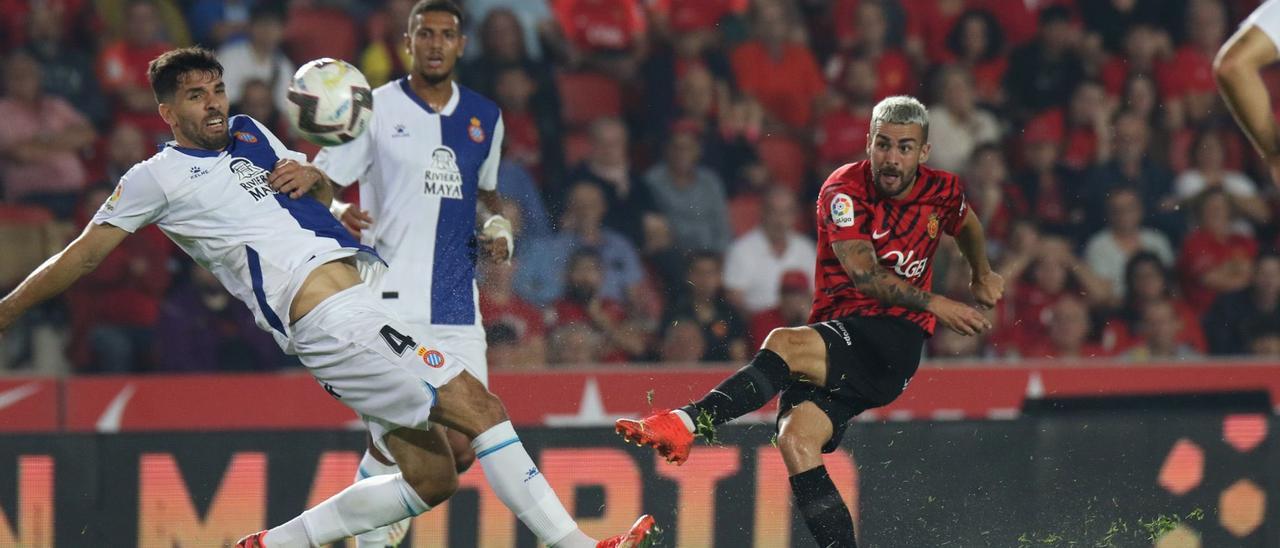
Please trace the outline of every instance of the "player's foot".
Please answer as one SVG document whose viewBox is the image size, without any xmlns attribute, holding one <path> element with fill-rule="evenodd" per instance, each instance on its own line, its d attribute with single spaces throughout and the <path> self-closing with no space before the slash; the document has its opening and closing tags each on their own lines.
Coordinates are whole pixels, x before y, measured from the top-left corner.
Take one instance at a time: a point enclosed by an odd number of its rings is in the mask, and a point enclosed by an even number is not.
<svg viewBox="0 0 1280 548">
<path fill-rule="evenodd" d="M 653 531 L 655 525 L 655 521 L 653 517 L 649 515 L 643 515 L 636 521 L 626 533 L 600 541 L 596 545 L 597 548 L 637 548 L 646 545 L 645 542 Z"/>
<path fill-rule="evenodd" d="M 249 535 L 241 539 L 236 543 L 235 548 L 265 548 L 264 540 L 268 531 L 264 529 L 263 531 Z"/>
<path fill-rule="evenodd" d="M 626 440 L 637 445 L 647 445 L 653 447 L 669 462 L 680 464 L 687 460 L 694 439 L 682 419 L 672 411 L 663 411 L 640 420 L 620 419 L 615 422 L 615 430 Z"/>
</svg>

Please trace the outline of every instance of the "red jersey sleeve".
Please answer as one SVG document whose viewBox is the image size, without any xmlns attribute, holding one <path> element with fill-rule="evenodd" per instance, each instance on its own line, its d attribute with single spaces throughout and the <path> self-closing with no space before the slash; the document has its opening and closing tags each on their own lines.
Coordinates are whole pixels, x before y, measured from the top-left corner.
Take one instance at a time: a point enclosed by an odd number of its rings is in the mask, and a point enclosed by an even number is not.
<svg viewBox="0 0 1280 548">
<path fill-rule="evenodd" d="M 956 236 L 962 227 L 968 212 L 969 205 L 959 178 L 950 174 L 950 188 L 946 198 L 942 222 L 944 232 L 949 235 Z"/>
<path fill-rule="evenodd" d="M 874 209 L 868 205 L 864 197 L 850 190 L 847 185 L 828 185 L 821 193 L 818 206 L 818 215 L 821 220 L 821 225 L 826 233 L 830 242 L 854 239 L 872 240 L 871 231 Z"/>
</svg>

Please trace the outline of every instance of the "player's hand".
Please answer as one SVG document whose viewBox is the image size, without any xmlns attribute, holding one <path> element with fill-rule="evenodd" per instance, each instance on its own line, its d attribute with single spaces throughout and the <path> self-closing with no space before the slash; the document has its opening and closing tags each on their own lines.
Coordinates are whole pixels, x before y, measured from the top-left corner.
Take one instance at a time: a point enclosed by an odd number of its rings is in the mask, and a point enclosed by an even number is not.
<svg viewBox="0 0 1280 548">
<path fill-rule="evenodd" d="M 991 323 L 981 312 L 972 307 L 936 294 L 930 301 L 928 311 L 934 314 L 943 325 L 965 336 L 971 336 L 978 335 L 987 331 L 991 328 Z"/>
<path fill-rule="evenodd" d="M 369 228 L 373 224 L 374 220 L 368 211 L 359 208 L 356 204 L 350 203 L 341 203 L 336 201 L 330 211 L 335 215 L 348 231 L 352 233 L 357 238 L 361 237 L 363 229 Z"/>
<path fill-rule="evenodd" d="M 268 177 L 268 183 L 277 192 L 286 194 L 295 199 L 304 195 L 308 192 L 317 184 L 325 180 L 324 174 L 317 168 L 309 164 L 304 165 L 292 160 L 280 160 Z"/>
<path fill-rule="evenodd" d="M 486 256 L 495 262 L 504 262 L 510 260 L 514 249 L 513 240 L 513 227 L 510 221 L 500 215 L 492 215 L 484 224 L 478 239 Z"/>
<path fill-rule="evenodd" d="M 484 256 L 495 262 L 504 262 L 510 259 L 508 239 L 505 237 L 491 238 L 482 234 L 477 238 L 482 247 Z"/>
<path fill-rule="evenodd" d="M 984 274 L 976 277 L 971 281 L 970 288 L 975 300 L 980 308 L 987 309 L 993 308 L 1002 297 L 1004 290 L 1004 280 L 1002 276 L 992 270 Z"/>
</svg>

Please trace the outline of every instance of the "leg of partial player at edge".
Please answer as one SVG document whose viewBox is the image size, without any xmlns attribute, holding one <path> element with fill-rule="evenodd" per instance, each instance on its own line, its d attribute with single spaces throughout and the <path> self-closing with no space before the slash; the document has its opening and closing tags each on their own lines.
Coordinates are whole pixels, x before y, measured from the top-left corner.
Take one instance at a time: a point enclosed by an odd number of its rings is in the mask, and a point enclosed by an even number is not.
<svg viewBox="0 0 1280 548">
<path fill-rule="evenodd" d="M 396 474 L 400 471 L 398 465 L 385 463 L 374 457 L 370 449 L 366 449 L 358 466 L 353 483 L 369 478 Z M 355 536 L 357 548 L 384 548 L 398 545 L 397 539 L 393 539 L 394 534 L 389 527 L 383 526 Z"/>
</svg>

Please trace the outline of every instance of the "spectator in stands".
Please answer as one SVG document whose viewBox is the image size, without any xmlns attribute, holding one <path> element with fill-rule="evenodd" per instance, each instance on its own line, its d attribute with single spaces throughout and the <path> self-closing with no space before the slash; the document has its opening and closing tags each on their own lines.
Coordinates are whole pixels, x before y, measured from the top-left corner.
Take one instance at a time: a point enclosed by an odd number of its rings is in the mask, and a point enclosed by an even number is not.
<svg viewBox="0 0 1280 548">
<path fill-rule="evenodd" d="M 517 256 L 522 266 L 516 273 L 515 285 L 517 293 L 526 300 L 537 305 L 547 305 L 559 299 L 566 291 L 566 268 L 570 257 L 576 252 L 583 249 L 593 250 L 600 255 L 604 270 L 602 282 L 599 292 L 601 297 L 628 304 L 635 303 L 634 295 L 645 275 L 636 250 L 625 237 L 602 224 L 607 211 L 601 187 L 590 183 L 578 183 L 569 190 L 568 204 L 562 218 L 559 232 L 547 238 L 531 240 L 517 249 Z"/>
<path fill-rule="evenodd" d="M 549 61 L 549 54 L 544 51 L 544 42 L 556 48 L 563 48 L 563 36 L 548 0 L 467 0 L 464 5 L 467 15 L 464 26 L 466 36 L 482 36 L 486 33 L 483 29 L 491 13 L 504 10 L 514 15 L 519 27 L 519 35 L 509 32 L 506 36 L 517 36 L 521 41 L 523 51 L 527 53 L 529 59 L 540 62 Z M 465 59 L 469 62 L 488 52 L 488 45 L 483 45 L 479 48 L 468 48 L 464 53 Z"/>
<path fill-rule="evenodd" d="M 264 5 L 254 9 L 252 18 L 248 28 L 248 39 L 230 43 L 217 50 L 217 56 L 224 68 L 223 80 L 225 84 L 229 101 L 234 104 L 241 100 L 247 83 L 255 79 L 267 83 L 273 91 L 272 96 L 277 109 L 283 109 L 287 102 L 288 89 L 296 68 L 282 50 L 284 22 L 282 13 L 272 7 Z"/>
<path fill-rule="evenodd" d="M 1043 321 L 1048 310 L 1064 299 L 1083 297 L 1090 305 L 1099 306 L 1108 303 L 1112 292 L 1108 282 L 1099 277 L 1072 253 L 1072 245 L 1060 237 L 1044 237 L 1031 249 L 1018 249 L 1019 253 L 1010 255 L 1001 263 L 1000 274 L 1014 283 L 1014 290 L 1005 296 L 1011 307 L 1014 329 L 1003 342 L 1013 345 L 1024 350 L 1042 342 L 1051 326 Z M 1007 317 L 1001 323 L 1007 326 L 1010 322 Z"/>
<path fill-rule="evenodd" d="M 641 0 L 557 0 L 552 7 L 566 39 L 570 66 L 601 72 L 617 80 L 629 81 L 636 77 L 641 63 L 648 54 L 647 22 Z"/>
<path fill-rule="evenodd" d="M 1182 360 L 1199 357 L 1201 353 L 1192 345 L 1180 340 L 1179 335 L 1183 328 L 1183 320 L 1172 302 L 1166 300 L 1149 303 L 1144 307 L 1142 318 L 1136 332 L 1141 338 L 1139 343 L 1127 352 L 1127 358 L 1140 361 L 1161 360 Z"/>
<path fill-rule="evenodd" d="M 550 236 L 552 232 L 548 213 L 537 185 L 530 173 L 520 165 L 504 158 L 500 162 L 498 170 L 498 191 L 504 200 L 508 200 L 515 204 L 520 219 L 518 231 L 514 236 L 524 238 L 538 238 Z M 503 214 L 511 219 L 511 215 Z"/>
<path fill-rule="evenodd" d="M 1171 65 L 1177 68 L 1177 78 L 1170 78 L 1170 87 L 1164 91 L 1167 98 L 1180 103 L 1186 114 L 1188 125 L 1199 125 L 1215 117 L 1226 114 L 1219 100 L 1213 67 L 1213 62 L 1219 49 L 1226 41 L 1229 31 L 1226 9 L 1220 0 L 1193 0 L 1186 3 L 1185 21 L 1187 41 L 1174 53 Z"/>
<path fill-rule="evenodd" d="M 1009 59 L 1009 68 L 1005 75 L 1004 86 L 1016 120 L 1024 120 L 1046 109 L 1066 104 L 1074 83 L 1080 81 L 1084 74 L 1084 68 L 1075 45 L 1079 38 L 1076 30 L 1072 28 L 1070 10 L 1060 5 L 1055 5 L 1039 12 L 1039 26 L 1035 40 L 1013 51 Z"/>
<path fill-rule="evenodd" d="M 1249 347 L 1252 355 L 1260 359 L 1269 359 L 1273 360 L 1280 359 L 1280 326 L 1257 334 L 1250 341 Z"/>
<path fill-rule="evenodd" d="M 1215 355 L 1249 354 L 1251 341 L 1266 334 L 1280 332 L 1280 256 L 1267 252 L 1257 258 L 1252 284 L 1248 288 L 1219 296 L 1202 319 L 1210 352 Z"/>
<path fill-rule="evenodd" d="M 376 88 L 388 82 L 405 76 L 411 63 L 411 58 L 408 48 L 404 47 L 405 28 L 400 22 L 407 20 L 415 0 L 389 0 L 382 5 L 381 10 L 369 18 L 368 42 L 360 56 L 359 67 L 372 87 Z M 480 42 L 464 50 L 469 53 L 481 46 Z M 468 37 L 477 35 L 472 33 L 467 33 Z M 466 22 L 471 23 L 469 15 Z"/>
<path fill-rule="evenodd" d="M 547 364 L 545 344 L 535 347 L 528 347 L 521 345 L 515 327 L 499 322 L 485 326 L 486 336 L 487 361 L 494 370 L 510 371 L 517 370 L 535 370 L 543 367 Z"/>
<path fill-rule="evenodd" d="M 1178 269 L 1184 294 L 1195 311 L 1201 314 L 1207 310 L 1217 295 L 1244 289 L 1250 282 L 1252 274 L 1252 264 L 1258 251 L 1258 244 L 1252 237 L 1231 232 L 1232 216 L 1230 198 L 1222 188 L 1213 188 L 1205 191 L 1197 198 L 1196 211 L 1197 226 L 1187 237 L 1183 244 L 1178 260 Z"/>
<path fill-rule="evenodd" d="M 304 63 L 311 60 L 326 57 L 337 59 L 354 60 L 356 55 L 359 36 L 353 17 L 343 7 L 344 2 L 332 2 L 324 0 L 289 0 L 284 35 L 284 48 L 295 63 Z"/>
<path fill-rule="evenodd" d="M 1244 217 L 1232 227 L 1239 232 L 1252 233 L 1250 223 L 1263 224 L 1269 222 L 1272 214 L 1267 203 L 1259 194 L 1255 183 L 1241 172 L 1226 169 L 1224 144 L 1219 133 L 1212 129 L 1202 129 L 1196 133 L 1190 148 L 1192 159 L 1190 168 L 1178 175 L 1174 183 L 1174 194 L 1184 206 L 1189 206 L 1193 200 L 1208 188 L 1222 188 L 1230 201 L 1233 209 Z"/>
<path fill-rule="evenodd" d="M 42 206 L 64 220 L 71 217 L 89 176 L 79 153 L 94 142 L 96 135 L 91 123 L 71 105 L 61 98 L 44 94 L 41 90 L 41 72 L 37 60 L 19 49 L 5 58 L 3 70 L 5 95 L 0 100 L 0 166 L 0 179 L 4 185 L 4 200 L 11 203 L 25 203 Z"/>
<path fill-rule="evenodd" d="M 984 340 L 987 336 L 966 336 L 949 329 L 936 330 L 934 335 L 927 343 L 927 349 L 930 354 L 931 361 L 939 358 L 954 359 L 967 359 L 978 358 L 982 356 Z"/>
<path fill-rule="evenodd" d="M 1004 34 L 997 19 L 986 9 L 971 9 L 962 13 L 947 36 L 947 47 L 956 64 L 967 69 L 974 77 L 974 92 L 979 103 L 989 107 L 997 107 L 1004 104 L 1003 78 L 1008 66 L 1008 60 L 1004 53 Z"/>
<path fill-rule="evenodd" d="M 559 91 L 554 74 L 554 68 L 548 60 L 537 58 L 530 54 L 522 37 L 522 27 L 516 10 L 504 8 L 497 8 L 487 11 L 475 43 L 483 53 L 471 60 L 460 69 L 463 83 L 484 95 L 503 102 L 519 105 L 519 119 L 508 119 L 512 110 L 503 105 L 507 144 L 518 135 L 514 133 L 523 126 L 525 140 L 535 132 L 538 138 L 537 161 L 527 165 L 535 177 L 552 196 L 558 190 L 564 171 L 563 135 Z M 524 74 L 524 81 L 510 75 L 513 70 Z"/>
<path fill-rule="evenodd" d="M 1127 30 L 1139 25 L 1156 26 L 1162 24 L 1161 13 L 1165 3 L 1159 0 L 1078 0 L 1077 2 L 1082 20 L 1089 31 L 1098 35 L 1107 51 L 1121 51 L 1122 42 Z"/>
<path fill-rule="evenodd" d="M 503 263 L 481 262 L 481 273 L 480 310 L 486 330 L 501 325 L 511 330 L 516 345 L 529 350 L 529 360 L 536 364 L 545 361 L 546 332 L 543 311 L 524 300 L 514 292 L 513 283 L 516 261 Z"/>
<path fill-rule="evenodd" d="M 1086 170 L 1105 160 L 1112 146 L 1110 127 L 1112 115 L 1114 111 L 1115 99 L 1108 97 L 1101 83 L 1093 80 L 1084 80 L 1075 85 L 1064 118 L 1064 140 L 1060 162 L 1076 170 Z"/>
<path fill-rule="evenodd" d="M 1083 236 L 1085 216 L 1085 206 L 1083 198 L 1085 194 L 1085 183 L 1079 172 L 1059 163 L 1063 135 L 1062 118 L 1052 113 L 1045 113 L 1029 121 L 1023 129 L 1023 160 L 1026 170 L 1014 178 L 1020 184 L 1031 214 L 1045 231 L 1067 236 L 1073 239 Z"/>
<path fill-rule="evenodd" d="M 117 123 L 130 123 L 143 130 L 151 142 L 160 143 L 172 138 L 168 124 L 157 114 L 156 101 L 147 78 L 147 69 L 150 61 L 172 48 L 172 44 L 160 38 L 157 6 L 149 0 L 129 0 L 127 8 L 128 31 L 104 47 L 99 59 L 99 77 L 103 89 L 113 101 Z"/>
<path fill-rule="evenodd" d="M 754 349 L 760 348 L 768 334 L 775 328 L 807 325 L 813 301 L 813 292 L 811 285 L 812 274 L 803 270 L 789 270 L 781 276 L 778 286 L 779 296 L 775 307 L 757 312 L 752 316 L 748 333 L 749 337 L 748 342 L 749 348 Z"/>
<path fill-rule="evenodd" d="M 988 253 L 999 257 L 1010 234 L 1014 220 L 1027 215 L 1028 207 L 1021 188 L 1009 179 L 1008 165 L 1001 147 L 995 143 L 987 143 L 976 147 L 968 164 L 965 181 L 967 198 L 973 206 L 972 210 L 978 215 L 987 237 Z"/>
<path fill-rule="evenodd" d="M 661 143 L 668 139 L 672 121 L 682 119 L 691 121 L 698 129 L 704 164 L 718 174 L 730 195 L 735 195 L 744 189 L 742 172 L 747 166 L 759 163 L 753 144 L 760 136 L 763 113 L 758 104 L 749 99 L 736 101 L 732 99 L 727 81 L 718 79 L 706 67 L 694 65 L 688 68 L 675 84 L 675 112 L 653 117 L 667 122 L 661 128 Z"/>
<path fill-rule="evenodd" d="M 1172 266 L 1174 259 L 1174 253 L 1168 238 L 1158 231 L 1142 226 L 1143 210 L 1142 203 L 1136 191 L 1124 187 L 1113 190 L 1107 198 L 1107 226 L 1090 238 L 1085 248 L 1085 261 L 1091 270 L 1110 283 L 1115 290 L 1112 295 L 1117 303 L 1124 297 L 1124 272 L 1130 258 L 1140 251 L 1148 251 L 1156 255 L 1164 266 Z"/>
<path fill-rule="evenodd" d="M 788 4 L 777 0 L 762 0 L 753 4 L 752 15 L 752 39 L 738 46 L 731 54 L 731 62 L 738 87 L 745 94 L 752 97 L 762 105 L 771 125 L 791 131 L 802 131 L 812 123 L 815 103 L 826 93 L 826 86 L 816 60 L 807 45 L 791 40 L 792 29 L 797 23 L 795 14 Z"/>
<path fill-rule="evenodd" d="M 66 294 L 71 319 L 70 354 L 72 360 L 81 370 L 96 372 L 135 372 L 148 370 L 155 366 L 154 337 L 160 306 L 171 279 L 168 264 L 172 249 L 169 240 L 153 225 L 139 231 L 126 240 L 91 272 L 79 280 Z M 74 224 L 80 226 L 86 224 L 99 207 L 119 198 L 119 187 L 101 186 L 88 191 Z"/>
<path fill-rule="evenodd" d="M 721 253 L 728 245 L 731 237 L 728 220 L 727 201 L 723 183 L 714 172 L 700 164 L 701 154 L 697 128 L 692 122 L 680 121 L 676 125 L 666 146 L 663 161 L 655 165 L 643 176 L 659 212 L 668 219 L 677 248 L 684 250 L 713 250 Z"/>
<path fill-rule="evenodd" d="M 231 114 L 246 114 L 265 125 L 285 143 L 290 143 L 293 129 L 276 102 L 275 93 L 268 82 L 258 79 L 251 79 L 244 83 L 243 90 L 237 102 L 230 105 Z"/>
<path fill-rule="evenodd" d="M 806 289 L 810 289 L 816 260 L 815 244 L 812 239 L 796 230 L 800 212 L 794 193 L 782 187 L 773 187 L 765 195 L 762 202 L 761 221 L 758 226 L 737 239 L 730 246 L 725 258 L 724 284 L 729 302 L 747 317 L 777 307 L 780 296 L 780 281 L 785 272 L 798 271 L 802 273 Z"/>
<path fill-rule="evenodd" d="M 1185 228 L 1185 219 L 1177 210 L 1177 203 L 1172 194 L 1171 184 L 1173 176 L 1165 167 L 1154 162 L 1150 154 L 1150 130 L 1146 120 L 1133 112 L 1121 112 L 1115 117 L 1111 132 L 1113 145 L 1099 148 L 1099 164 L 1088 173 L 1086 195 L 1086 226 L 1101 226 L 1105 217 L 1106 196 L 1122 187 L 1133 188 L 1139 195 L 1142 203 L 1151 205 L 1145 212 L 1143 224 L 1157 229 L 1177 240 Z"/>
<path fill-rule="evenodd" d="M 1201 353 L 1206 352 L 1205 334 L 1201 327 L 1199 314 L 1187 304 L 1186 300 L 1177 294 L 1175 281 L 1167 263 L 1150 251 L 1139 251 L 1131 257 L 1125 267 L 1123 288 L 1124 296 L 1115 314 L 1103 323 L 1101 341 L 1104 348 L 1110 351 L 1122 351 L 1132 346 L 1136 340 L 1145 309 L 1153 303 L 1171 303 L 1180 318 L 1179 344 L 1185 344 Z"/>
<path fill-rule="evenodd" d="M 185 47 L 193 44 L 186 16 L 181 7 L 186 4 L 180 0 L 92 0 L 97 16 L 101 17 L 106 33 L 113 39 L 119 39 L 133 33 L 144 34 L 140 38 L 144 41 L 155 41 L 169 43 L 176 47 Z M 146 27 L 139 24 L 145 22 L 134 18 L 138 15 L 135 5 L 140 1 L 150 4 L 152 9 Z"/>
<path fill-rule="evenodd" d="M 249 309 L 226 292 L 213 275 L 202 267 L 194 266 L 190 269 L 189 279 L 172 290 L 161 304 L 155 334 L 159 370 L 169 372 L 249 371 L 275 369 L 289 362 L 280 352 L 271 337 L 256 326 L 253 316 Z"/>
<path fill-rule="evenodd" d="M 604 221 L 608 227 L 626 237 L 634 247 L 645 247 L 646 223 L 653 223 L 652 217 L 657 217 L 656 207 L 648 186 L 637 172 L 633 170 L 629 153 L 629 140 L 626 127 L 618 118 L 602 118 L 592 123 L 590 130 L 591 148 L 586 160 L 570 174 L 569 180 L 573 182 L 586 182 L 599 188 L 606 200 Z M 544 194 L 550 200 L 571 194 L 551 187 Z M 552 202 L 553 211 L 564 205 Z"/>
<path fill-rule="evenodd" d="M 711 251 L 700 251 L 692 254 L 688 263 L 685 291 L 668 308 L 664 315 L 663 326 L 671 327 L 679 318 L 685 318 L 701 328 L 705 343 L 701 361 L 743 361 L 748 357 L 747 336 L 747 327 L 741 316 L 736 313 L 725 297 L 722 282 L 722 259 L 718 253 Z"/>
<path fill-rule="evenodd" d="M 854 59 L 865 59 L 873 64 L 876 75 L 876 84 L 873 101 L 892 95 L 916 93 L 916 81 L 909 58 L 897 47 L 890 24 L 891 3 L 881 0 L 859 0 L 856 10 L 857 37 L 852 47 L 843 51 L 828 62 L 826 69 L 827 79 L 834 81 L 845 73 L 845 67 Z"/>
<path fill-rule="evenodd" d="M 589 326 L 581 323 L 571 323 L 557 326 L 552 330 L 548 347 L 548 363 L 554 366 L 563 365 L 593 366 L 599 364 L 602 350 L 601 345 L 602 341 L 600 335 Z"/>
<path fill-rule="evenodd" d="M 704 357 L 707 353 L 707 344 L 703 328 L 691 318 L 676 318 L 668 325 L 664 333 L 659 351 L 658 358 L 662 363 L 693 363 L 704 361 Z"/>
<path fill-rule="evenodd" d="M 941 103 L 932 104 L 929 109 L 929 137 L 931 141 L 946 144 L 931 151 L 928 162 L 934 168 L 955 172 L 964 172 L 968 167 L 968 162 L 974 149 L 983 144 L 1000 141 L 1000 127 L 994 115 L 976 105 L 973 87 L 972 75 L 963 67 L 951 65 L 939 70 L 935 79 L 935 90 L 941 93 Z"/>
<path fill-rule="evenodd" d="M 24 50 L 35 59 L 40 66 L 43 78 L 42 87 L 46 93 L 63 98 L 83 114 L 100 130 L 105 128 L 110 117 L 106 102 L 100 90 L 92 59 L 84 50 L 73 46 L 65 35 L 65 10 L 47 2 L 31 2 L 28 27 L 29 31 Z"/>
<path fill-rule="evenodd" d="M 1113 97 L 1121 95 L 1124 83 L 1130 78 L 1136 75 L 1145 75 L 1159 82 L 1161 91 L 1165 94 L 1170 93 L 1170 82 L 1177 77 L 1174 71 L 1176 65 L 1169 62 L 1173 52 L 1172 42 L 1168 33 L 1161 28 L 1147 24 L 1139 24 L 1128 29 L 1124 36 L 1122 50 L 1108 57 L 1101 67 L 1100 77 L 1105 85 L 1107 93 Z"/>
<path fill-rule="evenodd" d="M 131 168 L 150 157 L 154 149 L 146 142 L 144 134 L 134 126 L 127 124 L 118 124 L 107 137 L 106 152 L 106 160 L 99 175 L 93 179 L 99 182 L 100 186 L 113 187 Z"/>
<path fill-rule="evenodd" d="M 593 249 L 578 249 L 568 258 L 565 293 L 553 305 L 555 319 L 553 325 L 557 328 L 572 324 L 587 326 L 595 332 L 602 347 L 598 354 L 602 362 L 624 362 L 642 356 L 647 342 L 643 332 L 629 319 L 627 311 L 621 302 L 605 296 L 602 292 L 605 275 L 601 255 Z"/>
<path fill-rule="evenodd" d="M 193 37 L 197 43 L 209 48 L 216 48 L 244 38 L 253 33 L 252 26 L 261 13 L 254 10 L 259 0 L 197 0 L 190 5 L 187 19 L 190 24 Z M 262 0 L 261 4 L 266 4 L 268 0 Z M 407 20 L 407 12 L 405 18 L 400 20 Z"/>
<path fill-rule="evenodd" d="M 1030 341 L 1020 352 L 1021 358 L 1034 359 L 1073 359 L 1105 357 L 1107 353 L 1104 349 L 1089 340 L 1092 325 L 1088 308 L 1082 300 L 1072 296 L 1064 296 L 1047 309 L 1048 320 L 1045 336 Z"/>
<path fill-rule="evenodd" d="M 904 48 L 916 66 L 923 67 L 942 64 L 949 61 L 949 52 L 947 48 L 947 38 L 954 30 L 956 25 L 965 9 L 967 3 L 962 0 L 918 0 L 913 3 L 911 12 L 907 20 L 907 35 Z"/>
<path fill-rule="evenodd" d="M 833 85 L 839 106 L 822 114 L 818 120 L 817 147 L 817 173 L 826 176 L 842 165 L 866 159 L 868 129 L 870 125 L 870 116 L 876 101 L 878 76 L 874 64 L 868 59 L 861 57 L 850 57 L 843 63 L 842 73 L 837 76 Z"/>
</svg>

